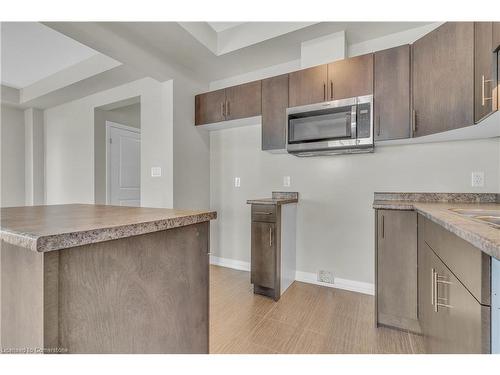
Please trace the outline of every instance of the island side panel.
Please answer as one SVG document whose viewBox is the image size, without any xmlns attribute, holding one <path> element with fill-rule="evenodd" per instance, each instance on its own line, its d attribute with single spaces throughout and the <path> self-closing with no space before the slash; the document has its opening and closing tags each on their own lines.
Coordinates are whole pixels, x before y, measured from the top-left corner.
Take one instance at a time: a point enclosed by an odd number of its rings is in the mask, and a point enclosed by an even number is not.
<svg viewBox="0 0 500 375">
<path fill-rule="evenodd" d="M 44 349 L 43 325 L 43 254 L 39 253 L 1 241 L 1 258 L 0 262 L 1 278 L 1 320 L 0 333 L 1 339 L 0 344 L 4 353 L 39 353 Z"/>
<path fill-rule="evenodd" d="M 59 260 L 59 334 L 60 346 L 72 353 L 208 353 L 209 307 L 208 303 L 209 285 L 209 221 L 198 224 L 137 236 L 61 250 Z"/>
</svg>

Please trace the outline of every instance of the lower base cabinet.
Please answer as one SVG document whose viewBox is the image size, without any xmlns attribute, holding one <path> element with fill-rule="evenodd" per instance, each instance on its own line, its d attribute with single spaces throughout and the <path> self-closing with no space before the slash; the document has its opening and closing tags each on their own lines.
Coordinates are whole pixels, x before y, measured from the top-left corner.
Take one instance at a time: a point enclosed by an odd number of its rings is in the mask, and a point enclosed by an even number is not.
<svg viewBox="0 0 500 375">
<path fill-rule="evenodd" d="M 448 353 L 452 354 L 465 353 L 491 353 L 490 336 L 490 306 L 480 304 L 471 293 L 427 244 L 424 229 L 422 231 L 424 218 L 419 216 L 418 255 L 418 314 L 421 330 L 424 337 L 426 353 Z"/>
</svg>

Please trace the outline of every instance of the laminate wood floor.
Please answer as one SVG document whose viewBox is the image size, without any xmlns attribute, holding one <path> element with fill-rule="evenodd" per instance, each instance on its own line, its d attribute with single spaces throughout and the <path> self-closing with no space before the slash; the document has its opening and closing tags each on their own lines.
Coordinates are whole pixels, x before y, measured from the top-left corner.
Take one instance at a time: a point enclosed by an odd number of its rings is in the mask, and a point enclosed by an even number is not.
<svg viewBox="0 0 500 375">
<path fill-rule="evenodd" d="M 423 353 L 422 337 L 407 332 L 383 327 L 374 328 L 374 297 L 358 293 L 298 282 L 294 282 L 277 303 L 266 297 L 253 294 L 249 272 L 241 271 L 211 265 L 210 282 L 210 353 L 270 354 L 275 353 L 313 354 L 328 353 L 398 353 L 402 354 Z"/>
</svg>

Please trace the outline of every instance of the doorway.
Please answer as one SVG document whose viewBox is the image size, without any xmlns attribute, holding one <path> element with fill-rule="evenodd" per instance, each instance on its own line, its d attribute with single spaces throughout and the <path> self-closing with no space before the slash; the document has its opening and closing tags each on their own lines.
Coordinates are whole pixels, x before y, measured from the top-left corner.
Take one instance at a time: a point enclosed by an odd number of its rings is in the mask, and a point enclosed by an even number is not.
<svg viewBox="0 0 500 375">
<path fill-rule="evenodd" d="M 106 121 L 107 169 L 106 167 L 107 183 L 107 204 L 123 206 L 140 206 L 140 152 L 141 136 L 140 129 L 135 128 L 114 122 Z"/>
</svg>

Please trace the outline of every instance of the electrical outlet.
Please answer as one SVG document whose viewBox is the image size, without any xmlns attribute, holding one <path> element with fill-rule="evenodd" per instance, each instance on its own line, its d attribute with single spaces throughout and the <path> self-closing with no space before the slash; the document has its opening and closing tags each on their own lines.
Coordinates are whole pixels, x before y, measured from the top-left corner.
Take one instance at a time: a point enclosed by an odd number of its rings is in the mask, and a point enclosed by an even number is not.
<svg viewBox="0 0 500 375">
<path fill-rule="evenodd" d="M 291 183 L 291 180 L 290 176 L 284 176 L 283 179 L 283 186 L 286 187 L 290 187 Z"/>
<path fill-rule="evenodd" d="M 472 172 L 471 181 L 471 183 L 472 187 L 484 187 L 484 172 L 480 171 L 476 172 Z"/>
<path fill-rule="evenodd" d="M 318 281 L 331 284 L 334 284 L 334 276 L 332 272 L 323 270 L 319 270 L 318 273 Z"/>
<path fill-rule="evenodd" d="M 151 177 L 161 177 L 162 173 L 162 171 L 161 167 L 151 167 Z"/>
<path fill-rule="evenodd" d="M 241 181 L 240 177 L 235 177 L 234 180 L 234 186 L 238 188 L 241 186 Z"/>
</svg>

